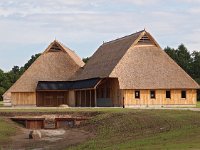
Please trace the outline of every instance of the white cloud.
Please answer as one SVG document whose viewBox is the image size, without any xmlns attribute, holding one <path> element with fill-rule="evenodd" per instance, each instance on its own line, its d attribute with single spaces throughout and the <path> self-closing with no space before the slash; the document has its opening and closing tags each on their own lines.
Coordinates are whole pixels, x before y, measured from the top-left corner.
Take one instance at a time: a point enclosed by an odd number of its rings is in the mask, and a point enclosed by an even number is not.
<svg viewBox="0 0 200 150">
<path fill-rule="evenodd" d="M 160 1 L 161 0 L 117 0 L 114 2 L 122 3 L 126 3 L 138 5 L 152 5 Z"/>
<path fill-rule="evenodd" d="M 187 10 L 187 12 L 193 15 L 197 14 L 198 16 L 200 13 L 200 7 L 194 7 L 196 8 L 191 8 Z"/>
<path fill-rule="evenodd" d="M 15 49 L 17 57 L 23 60 L 20 53 L 17 53 L 18 49 L 18 45 L 30 45 L 30 51 L 36 52 L 31 49 L 32 44 L 33 45 L 43 44 L 43 47 L 37 47 L 41 50 L 51 41 L 55 38 L 55 37 L 66 45 L 73 49 L 82 56 L 91 55 L 98 46 L 104 41 L 108 41 L 143 29 L 144 27 L 151 32 L 163 47 L 168 46 L 176 46 L 181 43 L 186 43 L 191 50 L 198 49 L 200 46 L 197 39 L 200 39 L 200 31 L 198 29 L 200 25 L 200 21 L 198 19 L 200 13 L 198 9 L 199 5 L 192 5 L 193 3 L 186 0 L 184 2 L 174 1 L 180 5 L 173 6 L 169 1 L 169 3 L 158 0 L 143 0 L 139 1 L 133 0 L 117 0 L 113 1 L 99 0 L 49 0 L 20 0 L 16 1 L 12 0 L 0 0 L 0 39 L 1 43 L 13 46 L 12 53 Z M 13 60 L 9 61 L 10 66 L 17 64 L 14 58 Z M 0 54 L 0 59 L 3 57 L 9 57 L 1 53 Z M 6 49 L 0 46 L 0 52 Z M 4 64 L 0 64 L 0 68 L 3 68 Z M 188 8 L 184 10 L 186 3 Z M 182 8 L 183 3 L 184 7 Z"/>
<path fill-rule="evenodd" d="M 200 3 L 200 0 L 176 0 L 179 2 L 182 2 L 191 3 L 189 4 L 194 3 Z"/>
</svg>

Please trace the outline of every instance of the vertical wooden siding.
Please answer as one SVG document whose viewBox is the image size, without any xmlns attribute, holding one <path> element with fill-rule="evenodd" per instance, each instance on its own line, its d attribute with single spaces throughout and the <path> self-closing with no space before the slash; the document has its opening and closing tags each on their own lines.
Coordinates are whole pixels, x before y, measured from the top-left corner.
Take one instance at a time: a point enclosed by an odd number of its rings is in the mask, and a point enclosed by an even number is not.
<svg viewBox="0 0 200 150">
<path fill-rule="evenodd" d="M 36 102 L 37 106 L 53 107 L 57 107 L 63 104 L 68 104 L 68 91 L 39 91 L 41 92 L 37 92 L 37 100 Z"/>
<path fill-rule="evenodd" d="M 69 90 L 69 96 L 68 105 L 72 107 L 75 107 L 75 91 L 71 90 L 70 92 Z"/>
<path fill-rule="evenodd" d="M 29 129 L 43 129 L 44 127 L 44 121 L 42 120 L 26 120 L 26 128 Z"/>
<path fill-rule="evenodd" d="M 13 92 L 11 93 L 12 105 L 36 105 L 36 93 L 32 92 Z"/>
<path fill-rule="evenodd" d="M 122 104 L 120 100 L 120 96 L 119 85 L 118 79 L 111 79 L 110 84 L 111 92 L 111 96 L 113 103 L 114 106 L 121 106 Z"/>
<path fill-rule="evenodd" d="M 79 90 L 75 91 L 75 100 L 76 98 L 75 105 L 77 107 L 95 107 L 95 90 L 93 89 L 89 90 Z"/>
<path fill-rule="evenodd" d="M 125 105 L 161 105 L 195 105 L 197 100 L 197 95 L 196 90 L 186 90 L 186 99 L 181 98 L 181 90 L 171 90 L 171 97 L 170 99 L 166 98 L 166 90 L 155 90 L 156 92 L 156 97 L 155 99 L 151 99 L 150 96 L 150 90 L 140 90 L 140 99 L 135 99 L 135 91 L 133 90 L 123 90 L 124 100 Z"/>
<path fill-rule="evenodd" d="M 119 84 L 118 79 L 114 78 L 109 78 L 104 80 L 103 80 L 97 88 L 97 98 L 110 98 L 112 101 L 113 106 L 122 106 L 122 103 L 120 98 L 121 94 L 120 96 Z M 104 92 L 106 91 L 101 89 L 105 89 L 107 90 L 105 94 Z M 110 93 L 107 93 L 108 92 Z"/>
</svg>

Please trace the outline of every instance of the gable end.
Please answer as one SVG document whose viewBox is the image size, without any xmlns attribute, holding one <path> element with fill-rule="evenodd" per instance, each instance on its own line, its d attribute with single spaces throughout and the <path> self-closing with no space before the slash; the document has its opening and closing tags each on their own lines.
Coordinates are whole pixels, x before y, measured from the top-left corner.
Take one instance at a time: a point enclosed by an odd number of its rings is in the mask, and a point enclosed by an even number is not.
<svg viewBox="0 0 200 150">
<path fill-rule="evenodd" d="M 156 45 L 154 41 L 146 34 L 144 34 L 139 40 L 137 43 L 137 45 Z"/>
<path fill-rule="evenodd" d="M 57 52 L 62 51 L 60 47 L 55 43 L 54 43 L 49 50 L 49 52 Z"/>
</svg>

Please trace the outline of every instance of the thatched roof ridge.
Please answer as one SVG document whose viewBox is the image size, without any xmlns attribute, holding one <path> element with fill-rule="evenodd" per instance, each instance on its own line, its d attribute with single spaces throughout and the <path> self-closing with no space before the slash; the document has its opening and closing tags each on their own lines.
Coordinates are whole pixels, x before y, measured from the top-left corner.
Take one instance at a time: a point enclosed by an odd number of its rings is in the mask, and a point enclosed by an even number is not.
<svg viewBox="0 0 200 150">
<path fill-rule="evenodd" d="M 109 44 L 114 42 L 118 42 L 122 40 L 124 40 L 133 36 L 141 35 L 141 33 L 145 32 L 145 30 L 141 30 L 141 31 L 136 32 L 132 34 L 121 37 L 114 40 L 113 40 L 106 42 L 102 43 L 105 45 L 105 44 Z"/>
<path fill-rule="evenodd" d="M 102 78 L 109 77 L 113 77 L 118 78 L 121 89 L 198 89 L 199 85 L 179 66 L 164 52 L 156 41 L 151 35 L 151 34 L 144 30 L 112 41 L 107 42 L 100 46 L 90 59 L 83 69 L 80 69 L 78 73 L 73 80 L 85 79 L 90 78 L 98 77 Z M 138 44 L 138 43 L 143 36 L 148 36 L 151 43 L 142 45 Z"/>
<path fill-rule="evenodd" d="M 24 73 L 4 95 L 4 96 L 8 95 L 9 92 L 35 92 L 36 87 L 38 81 L 65 81 L 70 79 L 84 64 L 80 58 L 73 52 L 59 43 L 58 41 L 53 41 L 48 47 Z M 56 52 L 50 51 L 51 47 L 55 44 L 61 48 L 59 51 L 54 51 Z"/>
<path fill-rule="evenodd" d="M 91 78 L 99 77 L 101 78 L 108 77 L 114 68 L 120 60 L 124 55 L 129 48 L 134 42 L 134 41 L 138 39 L 138 37 L 145 31 L 143 30 L 133 34 L 129 35 L 122 38 L 116 39 L 117 40 L 107 42 L 101 45 L 98 49 L 92 56 L 83 68 L 84 69 L 79 70 L 79 71 L 73 79 L 73 80 L 77 80 Z"/>
<path fill-rule="evenodd" d="M 67 47 L 62 43 L 58 41 L 57 41 L 64 49 L 70 56 L 74 61 L 77 65 L 81 66 L 81 67 L 85 65 L 85 64 L 82 60 L 75 52 L 75 51 L 72 50 Z"/>
<path fill-rule="evenodd" d="M 61 46 L 61 49 L 65 51 L 67 53 L 69 54 L 67 55 L 71 55 L 70 56 L 74 62 L 78 65 L 82 67 L 83 65 L 84 67 L 84 61 L 83 63 L 82 59 L 75 53 L 76 52 L 70 49 L 62 43 L 57 40 L 54 40 L 48 47 L 44 52 L 44 53 L 48 52 L 52 45 L 57 44 L 60 48 Z"/>
</svg>

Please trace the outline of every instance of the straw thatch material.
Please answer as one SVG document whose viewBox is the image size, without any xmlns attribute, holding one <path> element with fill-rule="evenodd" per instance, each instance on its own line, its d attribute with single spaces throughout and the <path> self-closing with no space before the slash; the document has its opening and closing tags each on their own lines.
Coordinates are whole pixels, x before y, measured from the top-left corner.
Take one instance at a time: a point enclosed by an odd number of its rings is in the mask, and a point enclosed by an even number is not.
<svg viewBox="0 0 200 150">
<path fill-rule="evenodd" d="M 84 64 L 84 62 L 71 50 L 67 48 L 63 45 L 57 41 L 55 39 L 55 41 L 51 43 L 45 51 L 41 55 L 27 70 L 17 81 L 4 95 L 4 97 L 8 96 L 10 92 L 35 92 L 38 81 L 65 81 L 72 77 L 78 69 L 79 70 Z M 52 46 L 54 46 L 55 45 L 57 46 L 61 49 L 57 51 L 51 51 Z"/>
<path fill-rule="evenodd" d="M 182 69 L 162 50 L 158 44 L 150 34 L 144 30 L 134 34 L 103 44 L 94 54 L 87 63 L 81 71 L 75 76 L 74 80 L 80 79 L 84 79 L 98 77 L 104 78 L 107 77 L 114 77 L 118 78 L 119 82 L 120 89 L 198 89 L 199 85 Z M 138 44 L 138 42 L 144 35 L 148 36 L 152 43 L 146 45 Z"/>
<path fill-rule="evenodd" d="M 84 67 L 85 68 L 81 69 L 73 79 L 74 80 L 78 80 L 90 78 L 99 77 L 103 78 L 109 76 L 113 69 L 120 60 L 124 55 L 129 47 L 133 44 L 135 40 L 139 37 L 142 32 L 141 30 L 140 32 L 138 32 L 129 36 L 112 41 L 105 43 L 99 47 L 99 48 L 93 55 Z"/>
<path fill-rule="evenodd" d="M 155 46 L 135 46 L 130 48 L 121 60 L 113 70 L 111 74 L 110 73 L 110 77 L 118 77 L 119 82 L 121 90 L 122 89 L 194 89 L 199 88 L 198 84 L 181 68 L 162 50 L 159 48 Z"/>
</svg>

